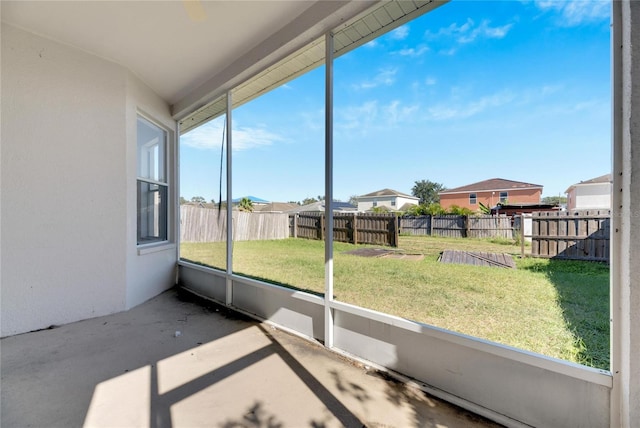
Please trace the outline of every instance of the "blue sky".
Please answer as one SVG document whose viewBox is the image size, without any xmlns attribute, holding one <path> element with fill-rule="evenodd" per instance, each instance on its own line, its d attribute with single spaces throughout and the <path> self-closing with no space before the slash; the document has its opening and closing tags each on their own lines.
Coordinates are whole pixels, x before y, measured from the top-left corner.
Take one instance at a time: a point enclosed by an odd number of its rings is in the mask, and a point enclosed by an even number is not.
<svg viewBox="0 0 640 428">
<path fill-rule="evenodd" d="M 334 196 L 340 200 L 388 187 L 409 194 L 416 180 L 431 180 L 452 188 L 495 177 L 544 185 L 543 196 L 563 195 L 569 185 L 605 174 L 611 171 L 610 18 L 610 3 L 585 1 L 453 1 L 335 60 L 334 107 Z M 324 194 L 324 66 L 233 110 L 234 131 L 233 198 L 249 195 L 284 203 Z M 189 200 L 194 195 L 219 200 L 221 120 L 215 120 L 181 137 L 181 195 Z"/>
</svg>

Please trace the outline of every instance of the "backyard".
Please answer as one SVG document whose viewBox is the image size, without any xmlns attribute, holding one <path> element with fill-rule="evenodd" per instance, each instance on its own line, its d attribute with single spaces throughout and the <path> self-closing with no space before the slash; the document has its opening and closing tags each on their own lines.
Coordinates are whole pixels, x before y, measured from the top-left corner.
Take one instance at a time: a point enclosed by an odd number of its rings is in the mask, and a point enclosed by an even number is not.
<svg viewBox="0 0 640 428">
<path fill-rule="evenodd" d="M 609 270 L 607 265 L 591 262 L 526 258 L 520 259 L 520 246 L 509 240 L 462 239 L 424 236 L 400 236 L 398 253 L 425 255 L 422 260 L 361 257 L 344 253 L 365 246 L 334 242 L 334 296 L 337 300 L 546 355 L 602 369 L 609 369 Z M 233 242 L 234 273 L 318 294 L 324 293 L 324 242 L 292 238 L 281 240 Z M 439 263 L 438 256 L 445 249 L 513 254 L 517 269 L 507 269 Z M 225 242 L 211 243 L 181 243 L 181 258 L 224 270 Z"/>
</svg>

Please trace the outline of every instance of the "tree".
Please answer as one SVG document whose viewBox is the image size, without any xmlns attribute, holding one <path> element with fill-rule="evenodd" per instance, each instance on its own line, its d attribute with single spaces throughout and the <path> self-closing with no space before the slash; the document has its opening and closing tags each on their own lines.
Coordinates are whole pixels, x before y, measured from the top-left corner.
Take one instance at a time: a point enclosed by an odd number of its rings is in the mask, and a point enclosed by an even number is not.
<svg viewBox="0 0 640 428">
<path fill-rule="evenodd" d="M 438 203 L 432 203 L 428 205 L 414 205 L 409 208 L 405 213 L 405 215 L 412 216 L 435 215 L 442 215 L 446 213 L 446 210 L 442 208 L 442 206 Z"/>
<path fill-rule="evenodd" d="M 180 205 L 182 205 L 188 202 L 187 201 L 187 200 L 182 196 L 180 196 Z"/>
<path fill-rule="evenodd" d="M 206 201 L 204 197 L 200 196 L 195 196 L 191 198 L 191 202 L 196 203 L 205 203 Z"/>
<path fill-rule="evenodd" d="M 434 203 L 439 203 L 440 199 L 438 193 L 446 189 L 444 185 L 440 183 L 433 182 L 429 180 L 421 180 L 416 182 L 412 189 L 412 195 L 419 198 L 421 205 L 428 205 Z"/>
<path fill-rule="evenodd" d="M 351 195 L 349 198 L 348 202 L 352 205 L 357 207 L 358 203 L 358 195 Z"/>
<path fill-rule="evenodd" d="M 468 216 L 476 214 L 473 211 L 468 208 L 464 207 L 461 207 L 457 205 L 451 205 L 448 209 L 448 214 Z"/>
<path fill-rule="evenodd" d="M 311 204 L 315 202 L 318 202 L 318 199 L 311 197 L 310 198 L 306 198 L 304 200 L 303 198 L 302 205 L 307 205 Z"/>
<path fill-rule="evenodd" d="M 385 206 L 377 206 L 371 208 L 371 212 L 378 214 L 387 213 L 389 212 L 389 208 Z"/>
<path fill-rule="evenodd" d="M 561 196 L 549 196 L 551 197 L 546 197 L 542 198 L 542 203 L 545 204 L 559 205 L 566 204 L 567 202 L 567 197 Z"/>
<path fill-rule="evenodd" d="M 253 205 L 252 201 L 248 198 L 247 197 L 243 197 L 240 202 L 239 201 L 238 207 L 241 211 L 252 212 L 253 210 Z"/>
</svg>

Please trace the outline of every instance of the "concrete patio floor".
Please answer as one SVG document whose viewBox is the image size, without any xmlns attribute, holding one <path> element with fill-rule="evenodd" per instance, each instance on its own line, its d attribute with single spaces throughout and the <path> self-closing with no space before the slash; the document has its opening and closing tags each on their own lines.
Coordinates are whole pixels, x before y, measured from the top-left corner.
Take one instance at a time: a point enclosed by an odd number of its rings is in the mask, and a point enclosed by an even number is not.
<svg viewBox="0 0 640 428">
<path fill-rule="evenodd" d="M 130 311 L 1 339 L 1 427 L 225 427 L 494 427 L 498 425 L 426 394 L 417 388 L 393 380 L 383 374 L 324 349 L 320 346 L 213 304 L 203 305 L 189 300 L 175 290 L 171 290 Z"/>
</svg>

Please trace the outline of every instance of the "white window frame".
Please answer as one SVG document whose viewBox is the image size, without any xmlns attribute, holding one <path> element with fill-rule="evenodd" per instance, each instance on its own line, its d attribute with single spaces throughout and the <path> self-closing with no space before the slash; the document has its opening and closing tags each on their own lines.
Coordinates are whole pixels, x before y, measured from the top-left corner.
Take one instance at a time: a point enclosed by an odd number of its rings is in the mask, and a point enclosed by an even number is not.
<svg viewBox="0 0 640 428">
<path fill-rule="evenodd" d="M 477 193 L 470 193 L 469 196 L 469 204 L 472 205 L 477 205 Z"/>
<path fill-rule="evenodd" d="M 136 133 L 136 196 L 137 200 L 136 209 L 137 220 L 136 233 L 136 242 L 138 247 L 142 248 L 170 242 L 170 223 L 169 214 L 172 201 L 169 176 L 169 148 L 170 132 L 167 128 L 138 111 L 136 119 L 136 132 L 141 122 L 162 132 L 164 141 L 159 143 L 153 140 L 143 145 L 147 150 L 142 150 Z M 140 186 L 145 184 L 156 187 L 155 191 L 164 190 L 158 209 L 146 213 L 147 218 L 145 224 L 153 223 L 158 230 L 156 239 L 150 238 L 148 233 L 142 234 L 143 213 L 141 214 L 142 205 L 140 193 Z M 146 159 L 147 169 L 155 168 L 154 173 L 149 172 L 145 178 L 140 174 L 143 158 L 146 153 Z M 152 148 L 157 146 L 161 148 L 162 154 L 158 160 Z"/>
<path fill-rule="evenodd" d="M 502 203 L 507 201 L 508 199 L 508 192 L 504 191 L 500 191 L 502 192 L 499 192 L 499 202 Z M 503 196 L 504 194 L 504 198 Z"/>
</svg>

